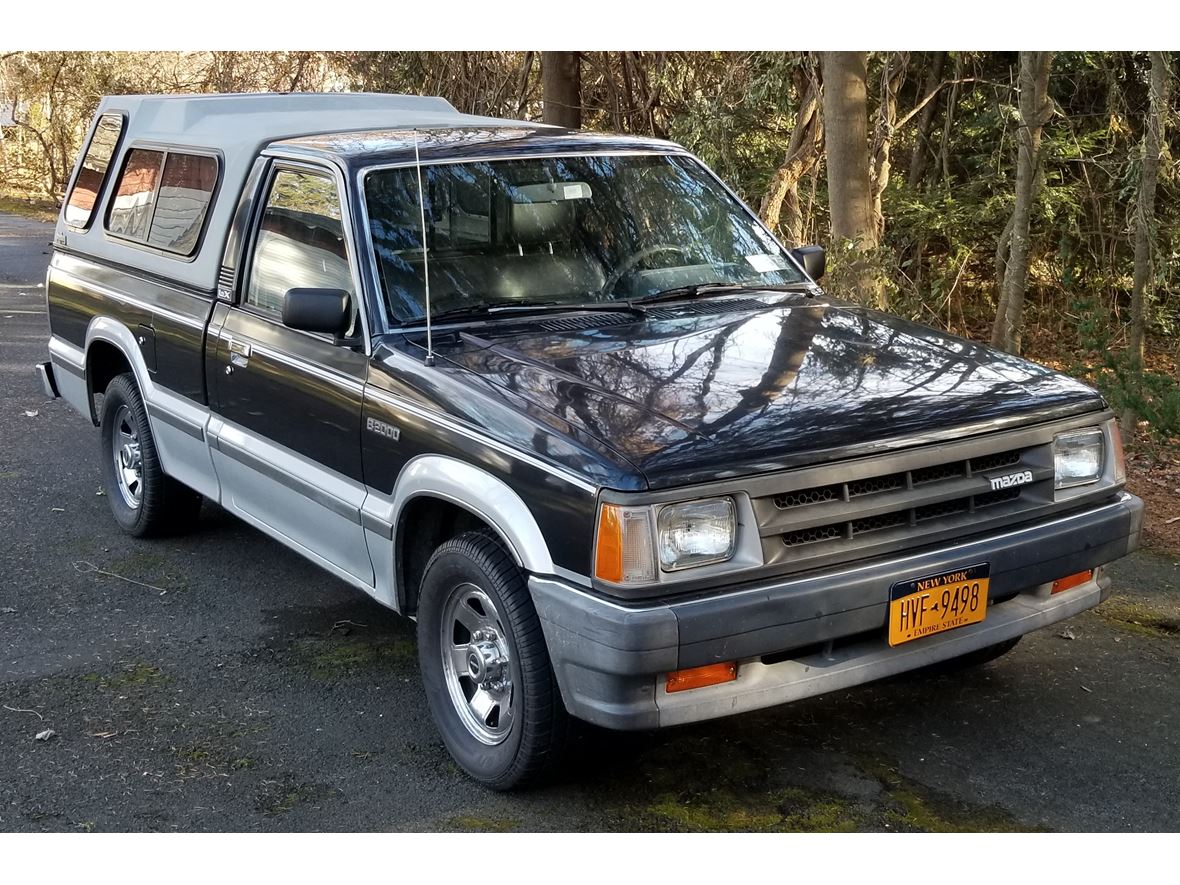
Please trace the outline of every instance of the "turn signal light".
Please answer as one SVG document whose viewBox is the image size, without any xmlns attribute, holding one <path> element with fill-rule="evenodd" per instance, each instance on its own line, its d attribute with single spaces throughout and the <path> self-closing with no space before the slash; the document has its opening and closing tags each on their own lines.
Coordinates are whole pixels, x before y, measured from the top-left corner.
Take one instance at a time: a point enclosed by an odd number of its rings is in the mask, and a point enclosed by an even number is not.
<svg viewBox="0 0 1180 885">
<path fill-rule="evenodd" d="M 666 691 L 670 693 L 734 681 L 737 677 L 737 662 L 729 662 L 675 671 L 667 674 L 666 683 Z"/>
<path fill-rule="evenodd" d="M 1054 594 L 1065 591 L 1085 583 L 1091 580 L 1093 573 L 1091 569 L 1064 577 L 1053 582 L 1051 593 Z"/>
</svg>

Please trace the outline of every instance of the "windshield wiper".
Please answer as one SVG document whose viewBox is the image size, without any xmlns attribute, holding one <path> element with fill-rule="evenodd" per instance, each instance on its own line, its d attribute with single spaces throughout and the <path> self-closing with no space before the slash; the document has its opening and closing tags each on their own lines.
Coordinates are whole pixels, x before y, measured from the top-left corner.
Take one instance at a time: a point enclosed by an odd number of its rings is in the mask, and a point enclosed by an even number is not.
<svg viewBox="0 0 1180 885">
<path fill-rule="evenodd" d="M 627 301 L 607 302 L 574 303 L 555 300 L 536 301 L 505 300 L 501 301 L 482 302 L 432 313 L 431 320 L 432 324 L 440 322 L 484 319 L 505 316 L 527 315 L 535 313 L 558 312 L 620 312 L 627 311 L 641 315 L 645 313 L 644 309 Z M 417 326 L 424 325 L 426 321 L 425 317 L 418 317 L 403 323 L 403 326 Z"/>
<path fill-rule="evenodd" d="M 712 282 L 673 287 L 644 296 L 636 300 L 641 303 L 650 303 L 696 297 L 714 291 L 722 291 L 746 288 L 740 284 Z"/>
<path fill-rule="evenodd" d="M 691 298 L 716 292 L 759 291 L 759 290 L 780 291 L 803 291 L 810 292 L 810 284 L 803 282 L 783 284 L 729 283 L 711 282 L 668 288 L 635 300 L 641 303 L 646 304 Z"/>
</svg>

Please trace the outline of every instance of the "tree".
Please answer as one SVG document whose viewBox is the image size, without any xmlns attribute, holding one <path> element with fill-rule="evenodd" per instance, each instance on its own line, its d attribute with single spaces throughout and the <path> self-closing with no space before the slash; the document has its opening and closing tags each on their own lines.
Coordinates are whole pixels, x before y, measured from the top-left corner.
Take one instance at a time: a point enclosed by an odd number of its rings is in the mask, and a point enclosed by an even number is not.
<svg viewBox="0 0 1180 885">
<path fill-rule="evenodd" d="M 1052 52 L 1020 52 L 1018 153 L 1015 204 L 1009 223 L 1010 229 L 1006 265 L 991 340 L 992 345 L 1016 353 L 1020 353 L 1024 301 L 1028 269 L 1030 228 L 1043 126 L 1051 115 L 1052 107 L 1047 96 Z"/>
<path fill-rule="evenodd" d="M 827 158 L 827 176 L 832 238 L 838 241 L 848 241 L 853 251 L 861 257 L 853 263 L 853 275 L 863 292 L 883 307 L 883 296 L 863 256 L 878 245 L 878 237 L 873 211 L 868 140 L 867 79 L 867 52 L 824 52 L 822 58 L 824 89 L 823 105 Z"/>
<path fill-rule="evenodd" d="M 541 64 L 544 122 L 572 129 L 580 128 L 582 124 L 580 53 L 576 52 L 541 52 Z"/>
<path fill-rule="evenodd" d="M 1149 109 L 1147 113 L 1142 144 L 1141 174 L 1134 216 L 1134 268 L 1128 349 L 1131 374 L 1135 376 L 1142 372 L 1145 347 L 1146 305 L 1152 286 L 1152 252 L 1155 223 L 1155 198 L 1162 151 L 1166 144 L 1164 137 L 1165 120 L 1169 104 L 1169 89 L 1170 83 L 1169 52 L 1154 51 L 1149 53 L 1151 61 Z M 1123 430 L 1128 433 L 1137 419 L 1134 410 L 1128 406 L 1123 415 Z"/>
<path fill-rule="evenodd" d="M 821 86 L 815 65 L 807 58 L 796 72 L 796 94 L 801 96 L 790 140 L 782 163 L 775 173 L 760 206 L 760 215 L 773 231 L 781 226 L 786 243 L 793 245 L 801 244 L 804 238 L 804 218 L 799 199 L 798 186 L 803 176 L 813 171 L 822 160 L 824 138 L 823 119 L 820 108 L 821 100 Z"/>
</svg>

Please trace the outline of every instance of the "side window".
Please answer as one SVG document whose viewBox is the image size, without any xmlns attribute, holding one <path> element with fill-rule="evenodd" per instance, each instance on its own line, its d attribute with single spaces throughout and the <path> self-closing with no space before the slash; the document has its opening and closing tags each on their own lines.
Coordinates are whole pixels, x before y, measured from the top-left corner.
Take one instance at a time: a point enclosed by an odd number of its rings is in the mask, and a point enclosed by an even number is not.
<svg viewBox="0 0 1180 885">
<path fill-rule="evenodd" d="M 128 152 L 111 201 L 107 219 L 107 230 L 112 234 L 141 242 L 146 241 L 154 210 L 161 166 L 164 158 L 163 152 L 150 150 L 133 149 Z"/>
<path fill-rule="evenodd" d="M 334 288 L 353 292 L 353 283 L 343 230 L 340 200 L 334 180 L 324 175 L 282 169 L 274 177 L 269 197 L 260 222 L 244 303 L 276 316 L 280 316 L 284 294 L 291 288 Z"/>
<path fill-rule="evenodd" d="M 196 249 L 217 182 L 219 161 L 213 156 L 170 151 L 135 148 L 128 151 L 107 216 L 107 231 L 111 234 L 184 256 L 192 255 Z"/>
<path fill-rule="evenodd" d="M 123 117 L 119 114 L 105 114 L 100 117 L 67 200 L 64 213 L 65 222 L 74 227 L 84 228 L 90 225 L 98 196 L 106 179 L 110 163 L 123 129 Z"/>
<path fill-rule="evenodd" d="M 157 204 L 148 236 L 148 243 L 158 248 L 189 256 L 195 251 L 217 182 L 218 174 L 217 159 L 211 156 L 170 152 L 164 163 L 157 200 Z"/>
</svg>

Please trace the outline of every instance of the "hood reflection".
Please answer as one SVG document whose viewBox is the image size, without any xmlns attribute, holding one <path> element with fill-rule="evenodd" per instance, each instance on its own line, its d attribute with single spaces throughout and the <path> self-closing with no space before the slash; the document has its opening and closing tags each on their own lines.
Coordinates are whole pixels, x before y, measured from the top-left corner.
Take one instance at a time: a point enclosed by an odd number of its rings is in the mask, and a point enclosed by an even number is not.
<svg viewBox="0 0 1180 885">
<path fill-rule="evenodd" d="M 515 331 L 497 336 L 492 326 L 445 354 L 447 359 L 596 437 L 640 467 L 654 485 L 693 477 L 724 475 L 785 465 L 801 453 L 866 443 L 1027 413 L 1098 408 L 1102 401 L 1086 386 L 1036 364 L 883 314 L 858 308 L 807 303 L 702 317 L 655 319 L 579 332 Z"/>
</svg>

